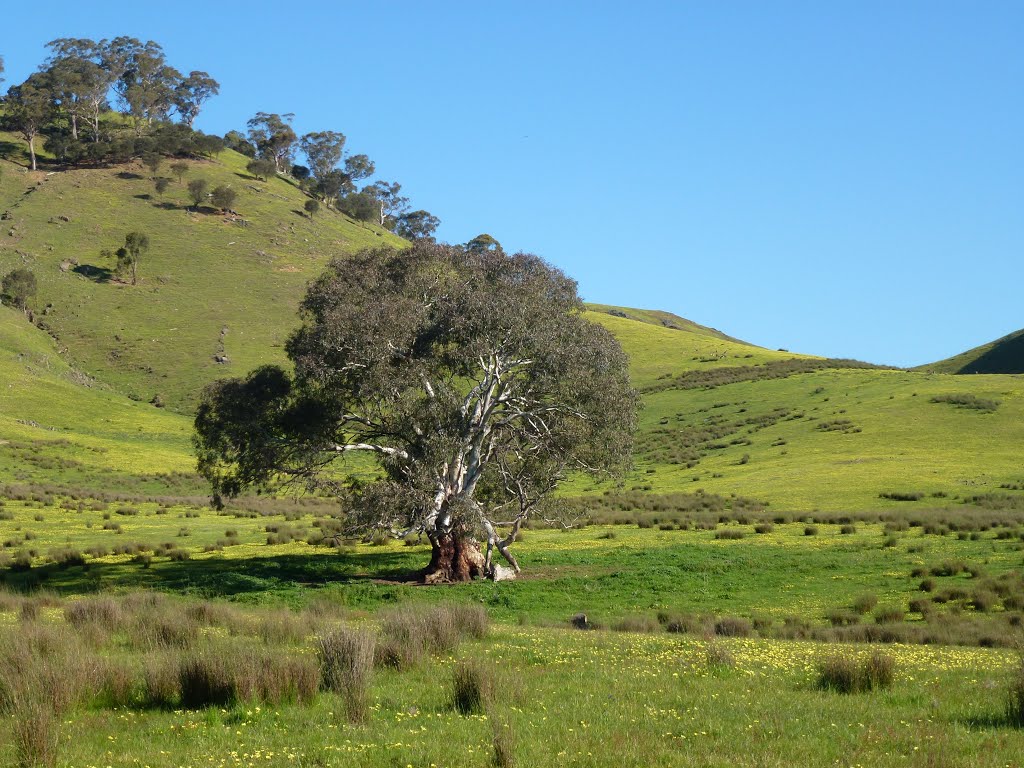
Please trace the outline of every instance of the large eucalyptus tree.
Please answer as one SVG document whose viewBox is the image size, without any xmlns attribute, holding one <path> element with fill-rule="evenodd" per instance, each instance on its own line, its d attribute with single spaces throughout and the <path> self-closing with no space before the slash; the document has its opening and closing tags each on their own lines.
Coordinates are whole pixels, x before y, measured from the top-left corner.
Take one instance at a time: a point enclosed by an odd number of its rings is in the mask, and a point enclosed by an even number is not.
<svg viewBox="0 0 1024 768">
<path fill-rule="evenodd" d="M 516 573 L 520 569 L 509 547 L 531 514 L 553 519 L 559 513 L 550 493 L 569 472 L 612 472 L 629 461 L 638 399 L 629 382 L 626 356 L 609 332 L 585 319 L 575 282 L 534 255 L 478 252 L 421 241 L 408 250 L 376 249 L 334 261 L 309 288 L 301 307 L 302 324 L 286 345 L 294 371 L 266 365 L 244 378 L 217 382 L 205 391 L 195 421 L 199 471 L 211 481 L 215 498 L 234 495 L 247 486 L 266 487 L 279 482 L 302 482 L 340 497 L 345 525 L 352 531 L 382 530 L 400 536 L 426 534 L 432 545 L 432 559 L 424 574 L 428 582 L 464 580 L 497 572 L 491 553 L 496 549 Z M 346 458 L 358 452 L 375 456 L 374 470 L 358 472 Z"/>
</svg>

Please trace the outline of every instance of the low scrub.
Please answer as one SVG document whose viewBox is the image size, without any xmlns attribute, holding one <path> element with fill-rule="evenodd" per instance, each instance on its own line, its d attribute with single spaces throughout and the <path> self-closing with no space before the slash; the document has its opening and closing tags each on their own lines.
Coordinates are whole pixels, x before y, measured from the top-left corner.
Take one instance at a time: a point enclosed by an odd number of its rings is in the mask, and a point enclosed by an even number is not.
<svg viewBox="0 0 1024 768">
<path fill-rule="evenodd" d="M 342 699 L 348 720 L 355 723 L 364 722 L 368 717 L 370 705 L 369 691 L 372 678 L 376 644 L 376 636 L 365 630 L 339 627 L 333 631 L 317 638 L 317 655 L 320 666 L 321 683 L 323 688 L 339 695 Z"/>
<path fill-rule="evenodd" d="M 492 701 L 494 684 L 490 670 L 481 663 L 474 660 L 460 662 L 454 667 L 452 685 L 452 702 L 454 709 L 463 714 L 482 714 Z"/>
<path fill-rule="evenodd" d="M 973 394 L 965 393 L 957 393 L 953 394 L 938 395 L 931 398 L 930 402 L 935 403 L 943 403 L 953 405 L 960 408 L 985 412 L 993 412 L 999 407 L 1000 403 L 998 400 L 979 398 Z"/>
<path fill-rule="evenodd" d="M 890 687 L 894 679 L 895 671 L 895 660 L 889 655 L 876 650 L 866 657 L 847 651 L 834 653 L 818 662 L 818 678 L 817 683 L 819 688 L 844 693 L 852 693 L 865 692 Z"/>
</svg>

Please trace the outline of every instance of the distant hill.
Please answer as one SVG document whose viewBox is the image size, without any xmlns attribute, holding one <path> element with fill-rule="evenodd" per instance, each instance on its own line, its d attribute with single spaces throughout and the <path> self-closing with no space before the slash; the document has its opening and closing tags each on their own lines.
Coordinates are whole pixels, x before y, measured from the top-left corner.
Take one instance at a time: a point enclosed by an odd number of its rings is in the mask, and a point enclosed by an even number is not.
<svg viewBox="0 0 1024 768">
<path fill-rule="evenodd" d="M 922 366 L 918 369 L 935 372 L 957 374 L 1024 374 L 1024 328 L 987 344 L 979 346 L 960 354 L 938 362 Z"/>
<path fill-rule="evenodd" d="M 716 329 L 700 325 L 692 321 L 671 313 L 659 310 L 636 309 L 609 305 L 588 303 L 588 308 L 596 312 L 601 312 L 615 316 L 639 321 L 674 330 L 682 330 L 719 339 L 725 341 L 754 346 L 727 335 Z"/>
</svg>

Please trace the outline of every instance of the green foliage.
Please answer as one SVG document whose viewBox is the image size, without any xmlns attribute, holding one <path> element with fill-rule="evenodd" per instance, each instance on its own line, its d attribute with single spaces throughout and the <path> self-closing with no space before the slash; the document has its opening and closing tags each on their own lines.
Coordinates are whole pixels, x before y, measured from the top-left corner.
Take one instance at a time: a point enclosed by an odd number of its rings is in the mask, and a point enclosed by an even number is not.
<svg viewBox="0 0 1024 768">
<path fill-rule="evenodd" d="M 209 182 L 203 178 L 192 179 L 188 184 L 188 193 L 194 207 L 198 210 L 199 206 L 209 198 Z"/>
<path fill-rule="evenodd" d="M 17 268 L 5 274 L 0 283 L 0 299 L 3 303 L 23 310 L 27 309 L 30 301 L 36 296 L 38 287 L 34 273 L 26 268 Z"/>
<path fill-rule="evenodd" d="M 406 251 L 376 250 L 333 262 L 326 273 L 310 286 L 302 305 L 303 325 L 286 344 L 295 375 L 273 367 L 260 368 L 244 380 L 229 380 L 207 389 L 196 415 L 196 443 L 200 472 L 210 479 L 215 496 L 233 496 L 246 486 L 266 487 L 281 477 L 300 477 L 312 487 L 338 488 L 328 467 L 347 452 L 363 451 L 380 456 L 381 478 L 351 483 L 343 495 L 350 522 L 367 530 L 422 530 L 435 542 L 478 528 L 496 542 L 496 520 L 522 521 L 538 510 L 567 471 L 615 469 L 628 460 L 635 414 L 635 395 L 628 382 L 625 357 L 609 333 L 581 317 L 574 283 L 533 255 L 470 254 L 462 249 L 421 243 Z M 466 468 L 455 477 L 446 469 L 454 460 Z M 498 549 L 516 567 L 502 544 Z"/>
<path fill-rule="evenodd" d="M 132 285 L 137 285 L 137 277 L 138 263 L 142 256 L 150 247 L 149 237 L 145 233 L 134 231 L 126 234 L 124 246 L 118 249 L 116 253 L 118 274 L 123 276 L 130 275 Z"/>
<path fill-rule="evenodd" d="M 189 172 L 190 168 L 189 163 L 182 161 L 178 161 L 171 163 L 169 167 L 172 173 L 177 177 L 179 184 L 182 183 L 184 177 Z"/>
<path fill-rule="evenodd" d="M 231 186 L 225 185 L 219 185 L 214 188 L 210 194 L 210 199 L 214 206 L 222 210 L 230 210 L 233 206 L 237 197 L 237 193 Z"/>
<path fill-rule="evenodd" d="M 992 412 L 996 410 L 1000 404 L 998 400 L 978 398 L 976 395 L 969 393 L 936 395 L 929 400 L 933 403 L 947 403 L 965 409 Z"/>
<path fill-rule="evenodd" d="M 304 209 L 312 219 L 320 209 L 320 202 L 314 199 L 310 199 L 304 202 Z"/>
<path fill-rule="evenodd" d="M 276 172 L 283 173 L 287 171 L 294 155 L 297 136 L 290 124 L 295 115 L 259 112 L 247 122 L 249 141 L 255 146 L 258 157 L 274 162 Z"/>
<path fill-rule="evenodd" d="M 255 177 L 261 178 L 265 181 L 269 180 L 276 172 L 276 168 L 274 162 L 268 159 L 255 159 L 246 164 L 246 170 Z"/>
<path fill-rule="evenodd" d="M 440 223 L 440 219 L 424 210 L 417 210 L 401 215 L 395 223 L 394 231 L 398 236 L 411 241 L 423 240 L 432 241 L 434 234 Z"/>
</svg>

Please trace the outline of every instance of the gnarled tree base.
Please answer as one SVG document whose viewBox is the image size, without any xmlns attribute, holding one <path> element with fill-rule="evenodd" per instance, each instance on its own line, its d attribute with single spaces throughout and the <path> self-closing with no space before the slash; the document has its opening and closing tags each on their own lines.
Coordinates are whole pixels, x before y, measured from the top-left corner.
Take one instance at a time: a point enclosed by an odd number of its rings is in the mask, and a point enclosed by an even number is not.
<svg viewBox="0 0 1024 768">
<path fill-rule="evenodd" d="M 454 583 L 467 581 L 485 576 L 485 558 L 477 541 L 465 536 L 457 536 L 449 534 L 432 540 L 432 554 L 430 563 L 424 573 L 423 579 L 426 584 Z"/>
</svg>

